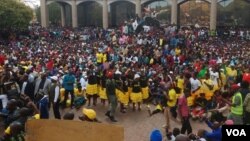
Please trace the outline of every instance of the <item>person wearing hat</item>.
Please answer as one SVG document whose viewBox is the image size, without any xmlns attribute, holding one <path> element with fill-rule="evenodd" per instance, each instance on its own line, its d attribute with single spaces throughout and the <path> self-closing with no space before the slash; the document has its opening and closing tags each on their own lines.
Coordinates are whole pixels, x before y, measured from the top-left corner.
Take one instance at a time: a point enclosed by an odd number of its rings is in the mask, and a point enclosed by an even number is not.
<svg viewBox="0 0 250 141">
<path fill-rule="evenodd" d="M 50 106 L 52 103 L 54 115 L 56 119 L 61 119 L 61 115 L 59 110 L 60 96 L 60 88 L 58 82 L 58 77 L 56 76 L 52 76 L 51 78 L 51 82 L 52 82 L 49 86 L 49 98 Z"/>
<path fill-rule="evenodd" d="M 233 121 L 236 125 L 240 125 L 243 124 L 243 101 L 244 103 L 242 96 L 242 95 L 239 90 L 240 88 L 239 84 L 233 84 L 231 87 L 231 89 L 234 94 L 232 97 L 232 101 L 228 101 L 224 99 L 221 99 L 225 102 L 231 106 L 231 111 L 227 118 L 228 119 L 234 120 Z"/>
<path fill-rule="evenodd" d="M 132 84 L 132 92 L 130 96 L 130 98 L 133 104 L 133 111 L 135 111 L 136 104 L 138 104 L 138 109 L 140 112 L 141 108 L 140 105 L 141 107 L 142 97 L 141 89 L 140 80 L 140 76 L 139 74 L 135 74 L 133 83 Z"/>
<path fill-rule="evenodd" d="M 83 121 L 94 122 L 98 122 L 98 121 L 96 117 L 96 112 L 92 109 L 83 108 L 82 113 L 83 115 L 78 118 Z"/>
<path fill-rule="evenodd" d="M 109 117 L 112 122 L 117 122 L 117 121 L 114 116 L 116 108 L 117 108 L 117 99 L 115 90 L 116 88 L 115 84 L 115 80 L 113 78 L 113 74 L 111 70 L 108 70 L 107 74 L 106 87 L 106 91 L 107 97 L 109 101 L 110 105 L 109 104 L 109 108 L 105 115 Z"/>
</svg>

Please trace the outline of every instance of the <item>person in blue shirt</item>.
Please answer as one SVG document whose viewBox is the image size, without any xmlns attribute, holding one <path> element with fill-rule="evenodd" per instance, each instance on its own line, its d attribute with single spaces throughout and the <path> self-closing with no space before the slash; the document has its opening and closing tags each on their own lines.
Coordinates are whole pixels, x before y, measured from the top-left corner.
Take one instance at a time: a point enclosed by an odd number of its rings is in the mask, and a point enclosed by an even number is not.
<svg viewBox="0 0 250 141">
<path fill-rule="evenodd" d="M 65 76 L 63 80 L 63 84 L 62 84 L 65 90 L 65 94 L 64 98 L 65 96 L 63 103 L 63 108 L 67 107 L 66 106 L 66 102 L 68 98 L 69 92 L 71 95 L 71 108 L 73 107 L 74 95 L 74 89 L 75 77 L 73 73 L 72 69 L 69 69 L 69 73 L 66 75 Z"/>
<path fill-rule="evenodd" d="M 48 95 L 44 95 L 42 99 L 39 101 L 39 105 L 40 117 L 42 119 L 49 119 L 49 100 Z"/>
<path fill-rule="evenodd" d="M 218 122 L 217 121 L 213 122 L 213 123 L 206 119 L 206 123 L 212 130 L 212 132 L 205 131 L 204 135 L 206 139 L 210 140 L 211 141 L 221 141 L 222 139 L 221 124 Z"/>
</svg>

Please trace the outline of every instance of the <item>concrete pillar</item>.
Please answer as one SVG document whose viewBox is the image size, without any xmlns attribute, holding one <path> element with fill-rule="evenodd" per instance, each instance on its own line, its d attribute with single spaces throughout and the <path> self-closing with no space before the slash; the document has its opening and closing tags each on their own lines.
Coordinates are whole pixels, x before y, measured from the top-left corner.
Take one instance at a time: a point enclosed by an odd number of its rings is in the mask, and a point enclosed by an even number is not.
<svg viewBox="0 0 250 141">
<path fill-rule="evenodd" d="M 210 11 L 210 30 L 215 30 L 216 29 L 217 15 L 217 0 L 211 0 Z"/>
<path fill-rule="evenodd" d="M 63 4 L 61 4 L 61 26 L 64 27 L 65 25 L 65 5 Z"/>
<path fill-rule="evenodd" d="M 171 11 L 171 24 L 177 24 L 177 12 L 178 4 L 178 0 L 172 0 Z"/>
<path fill-rule="evenodd" d="M 78 27 L 78 21 L 77 18 L 78 20 L 77 9 L 76 0 L 73 0 L 72 3 L 72 27 L 74 28 Z"/>
<path fill-rule="evenodd" d="M 41 26 L 44 27 L 48 27 L 48 13 L 47 9 L 46 0 L 40 0 L 40 4 L 41 16 Z"/>
<path fill-rule="evenodd" d="M 108 5 L 107 1 L 109 0 L 103 0 L 103 28 L 106 29 L 108 28 Z"/>
<path fill-rule="evenodd" d="M 141 0 L 136 0 L 136 14 L 141 18 L 142 17 L 141 8 Z"/>
</svg>

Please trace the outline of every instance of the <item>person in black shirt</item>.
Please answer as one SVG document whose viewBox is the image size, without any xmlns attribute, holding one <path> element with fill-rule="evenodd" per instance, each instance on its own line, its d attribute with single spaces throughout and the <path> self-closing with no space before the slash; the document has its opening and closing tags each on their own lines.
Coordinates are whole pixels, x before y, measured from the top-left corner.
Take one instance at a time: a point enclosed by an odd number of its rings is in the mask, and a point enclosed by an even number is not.
<svg viewBox="0 0 250 141">
<path fill-rule="evenodd" d="M 115 92 L 117 97 L 118 101 L 121 102 L 121 98 L 123 94 L 122 87 L 121 73 L 122 74 L 119 70 L 117 70 L 114 75 L 115 84 L 116 88 Z"/>
<path fill-rule="evenodd" d="M 105 101 L 107 100 L 106 87 L 106 79 L 107 79 L 105 75 L 106 74 L 106 70 L 104 70 L 102 75 L 101 78 L 100 83 L 100 87 L 99 94 L 101 101 L 102 104 L 105 105 Z"/>
<path fill-rule="evenodd" d="M 87 72 L 88 79 L 88 83 L 86 88 L 86 92 L 88 100 L 88 106 L 90 106 L 91 98 L 93 98 L 93 103 L 94 107 L 96 105 L 98 94 L 97 96 L 98 91 L 97 86 L 97 77 L 96 73 L 93 68 L 95 66 L 91 65 L 89 68 L 91 69 Z"/>
<path fill-rule="evenodd" d="M 135 74 L 133 83 L 132 84 L 132 92 L 130 96 L 131 99 L 133 104 L 133 110 L 134 112 L 136 103 L 138 104 L 138 108 L 139 112 L 141 109 L 140 105 L 142 101 L 141 85 L 140 84 L 140 76 L 137 74 Z"/>
<path fill-rule="evenodd" d="M 142 98 L 144 101 L 144 102 L 148 99 L 149 95 L 148 81 L 147 77 L 146 77 L 144 72 L 141 73 L 140 82 L 142 94 Z"/>
<path fill-rule="evenodd" d="M 122 82 L 121 90 L 121 94 L 119 96 L 119 100 L 121 105 L 120 106 L 120 112 L 125 113 L 126 113 L 126 109 L 125 106 L 127 106 L 129 102 L 129 98 L 128 87 L 128 81 L 126 77 L 126 76 L 123 75 L 121 78 Z"/>
</svg>

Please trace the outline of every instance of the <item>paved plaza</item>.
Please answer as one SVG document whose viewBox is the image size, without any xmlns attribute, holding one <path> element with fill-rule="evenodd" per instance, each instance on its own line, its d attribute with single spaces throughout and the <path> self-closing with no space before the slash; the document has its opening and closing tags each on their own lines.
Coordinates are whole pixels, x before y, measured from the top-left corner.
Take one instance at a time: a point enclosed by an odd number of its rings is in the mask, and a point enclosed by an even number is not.
<svg viewBox="0 0 250 141">
<path fill-rule="evenodd" d="M 96 110 L 97 114 L 97 118 L 103 123 L 113 124 L 121 126 L 125 127 L 124 128 L 124 133 L 125 137 L 124 141 L 145 141 L 149 140 L 149 137 L 151 132 L 154 128 L 158 128 L 159 129 L 164 133 L 164 129 L 162 127 L 165 123 L 164 115 L 161 113 L 159 113 L 150 117 L 149 116 L 146 105 L 143 105 L 142 110 L 140 111 L 132 111 L 132 107 L 124 114 L 119 112 L 119 108 L 117 111 L 116 116 L 118 121 L 117 123 L 113 123 L 104 115 L 108 107 L 107 106 L 103 107 L 100 103 L 95 107 L 85 107 L 88 108 L 92 108 Z M 195 133 L 200 129 L 205 129 L 209 130 L 204 122 L 196 121 L 192 121 L 191 119 L 191 123 L 193 130 L 194 134 Z M 181 128 L 181 123 L 179 122 L 174 122 L 172 119 L 171 122 L 172 129 L 175 127 Z M 72 111 L 76 112 L 75 116 L 75 120 L 79 120 L 78 118 L 81 114 L 81 109 L 76 111 L 74 108 Z M 69 109 L 67 109 L 62 112 L 64 113 L 71 110 Z M 155 107 L 151 105 L 151 106 L 152 111 Z M 53 119 L 53 115 L 51 111 L 51 116 Z"/>
</svg>

